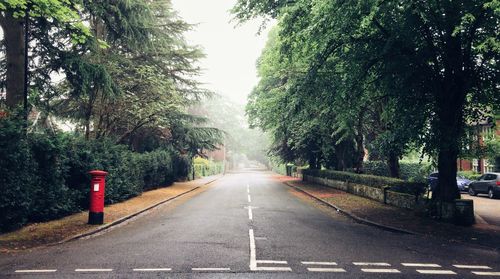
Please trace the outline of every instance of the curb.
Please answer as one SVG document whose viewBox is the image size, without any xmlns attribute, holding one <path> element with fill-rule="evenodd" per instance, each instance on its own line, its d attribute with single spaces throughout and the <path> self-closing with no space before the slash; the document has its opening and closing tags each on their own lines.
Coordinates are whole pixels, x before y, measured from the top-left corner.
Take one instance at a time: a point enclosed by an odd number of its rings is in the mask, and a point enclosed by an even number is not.
<svg viewBox="0 0 500 279">
<path fill-rule="evenodd" d="M 286 185 L 300 192 L 305 194 L 310 197 L 328 206 L 349 217 L 359 223 L 376 227 L 387 231 L 404 234 L 415 235 L 422 235 L 412 231 L 401 229 L 371 221 L 357 216 L 351 212 L 345 210 L 320 198 L 317 197 L 304 190 L 303 190 L 296 186 L 289 184 L 289 182 L 282 182 Z"/>
<path fill-rule="evenodd" d="M 116 220 L 106 225 L 100 226 L 93 230 L 81 234 L 75 235 L 58 242 L 45 245 L 48 246 L 53 246 L 65 243 L 96 234 L 103 231 L 115 226 L 126 221 L 143 213 L 159 206 L 165 203 L 177 198 L 194 191 L 201 187 L 212 183 L 220 178 L 225 175 L 221 175 L 207 182 L 193 188 L 187 191 L 154 204 L 136 212 L 123 217 Z"/>
</svg>

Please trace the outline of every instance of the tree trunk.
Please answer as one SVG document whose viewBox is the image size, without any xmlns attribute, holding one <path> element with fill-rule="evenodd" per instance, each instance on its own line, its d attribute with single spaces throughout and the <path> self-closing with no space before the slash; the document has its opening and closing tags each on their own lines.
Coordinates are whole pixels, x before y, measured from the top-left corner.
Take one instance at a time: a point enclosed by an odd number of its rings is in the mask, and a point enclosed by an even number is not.
<svg viewBox="0 0 500 279">
<path fill-rule="evenodd" d="M 387 163 L 389 168 L 390 176 L 395 178 L 399 178 L 400 176 L 400 172 L 399 157 L 393 153 L 391 153 L 388 158 Z"/>
<path fill-rule="evenodd" d="M 24 69 L 25 58 L 24 49 L 25 51 L 24 42 L 24 23 L 23 18 L 14 18 L 11 12 L 7 11 L 0 15 L 0 24 L 3 30 L 5 43 L 6 59 L 7 64 L 6 79 L 6 103 L 8 107 L 13 108 L 23 104 L 24 98 L 25 68 Z"/>
<path fill-rule="evenodd" d="M 443 92 L 438 100 L 437 116 L 438 116 L 436 131 L 438 135 L 437 141 L 438 147 L 438 169 L 439 173 L 438 180 L 438 184 L 433 195 L 433 199 L 445 203 L 452 203 L 456 199 L 460 198 L 460 194 L 458 189 L 456 180 L 457 170 L 457 161 L 460 149 L 460 140 L 462 136 L 463 128 L 463 110 L 465 99 L 465 91 L 460 77 L 456 76 L 450 79 L 445 79 L 447 90 Z"/>
<path fill-rule="evenodd" d="M 317 161 L 319 161 L 316 156 L 312 155 L 311 155 L 308 160 L 309 166 L 312 169 L 320 169 L 319 162 Z"/>
</svg>

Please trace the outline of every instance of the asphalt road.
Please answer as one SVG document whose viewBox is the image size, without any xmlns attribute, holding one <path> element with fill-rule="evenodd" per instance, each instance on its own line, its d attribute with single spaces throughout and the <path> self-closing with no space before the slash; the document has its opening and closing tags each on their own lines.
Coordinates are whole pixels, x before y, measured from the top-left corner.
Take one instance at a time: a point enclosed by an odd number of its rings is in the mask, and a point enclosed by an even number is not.
<svg viewBox="0 0 500 279">
<path fill-rule="evenodd" d="M 491 225 L 500 226 L 500 199 L 489 199 L 487 195 L 480 194 L 477 196 L 471 196 L 467 194 L 462 194 L 462 198 L 467 199 L 472 199 L 474 202 L 474 207 L 475 213 L 481 217 L 485 222 Z"/>
<path fill-rule="evenodd" d="M 203 190 L 170 203 L 128 223 L 97 236 L 30 252 L 0 257 L 0 277 L 53 278 L 486 278 L 500 278 L 500 254 L 492 249 L 390 232 L 357 223 L 320 205 L 296 192 L 273 178 L 271 173 L 258 171 L 243 171 L 226 175 Z"/>
</svg>

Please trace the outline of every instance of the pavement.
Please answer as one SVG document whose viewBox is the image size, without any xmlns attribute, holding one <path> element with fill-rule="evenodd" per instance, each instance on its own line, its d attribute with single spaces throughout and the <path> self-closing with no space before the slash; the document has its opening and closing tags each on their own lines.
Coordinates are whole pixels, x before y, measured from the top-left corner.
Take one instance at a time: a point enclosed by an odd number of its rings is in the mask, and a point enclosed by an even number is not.
<svg viewBox="0 0 500 279">
<path fill-rule="evenodd" d="M 474 201 L 474 205 L 475 213 L 480 216 L 481 219 L 488 224 L 498 226 L 500 226 L 500 199 L 490 199 L 485 195 L 471 196 L 467 194 L 462 194 L 462 198 L 467 199 L 471 199 Z"/>
<path fill-rule="evenodd" d="M 263 171 L 246 170 L 228 174 L 213 183 L 202 187 L 203 191 L 194 191 L 157 207 L 149 213 L 100 234 L 50 247 L 8 255 L 0 255 L 0 278 L 9 278 L 233 278 L 465 278 L 500 277 L 500 256 L 498 250 L 465 243 L 451 243 L 440 239 L 392 232 L 357 223 L 303 194 L 283 184 L 284 177 Z"/>
<path fill-rule="evenodd" d="M 185 182 L 176 182 L 172 185 L 144 192 L 138 196 L 119 203 L 109 205 L 105 206 L 104 225 L 88 225 L 88 211 L 79 212 L 63 218 L 46 222 L 29 224 L 18 230 L 0 235 L 0 253 L 15 253 L 24 250 L 36 249 L 48 245 L 52 245 L 97 233 L 137 217 L 142 214 L 147 214 L 153 208 L 170 200 L 186 194 L 192 191 L 201 191 L 200 187 L 214 181 L 223 175 L 215 175 Z"/>
</svg>

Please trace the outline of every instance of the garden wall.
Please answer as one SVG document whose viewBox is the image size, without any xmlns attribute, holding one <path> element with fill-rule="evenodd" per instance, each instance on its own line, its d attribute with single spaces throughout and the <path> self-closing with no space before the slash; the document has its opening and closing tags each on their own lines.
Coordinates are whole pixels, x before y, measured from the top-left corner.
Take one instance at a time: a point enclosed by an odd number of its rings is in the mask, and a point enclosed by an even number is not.
<svg viewBox="0 0 500 279">
<path fill-rule="evenodd" d="M 405 185 L 407 182 L 401 181 L 401 186 L 395 188 L 395 182 L 392 178 L 385 186 L 383 182 L 381 182 L 376 186 L 369 186 L 359 183 L 352 182 L 347 179 L 343 181 L 330 178 L 311 175 L 309 171 L 308 171 L 303 174 L 303 180 L 312 182 L 337 189 L 359 196 L 364 197 L 401 208 L 410 209 L 415 209 L 422 200 L 422 195 L 423 191 L 417 190 L 418 186 L 409 186 L 414 184 Z M 365 176 L 364 179 L 369 179 L 370 176 Z M 392 187 L 400 191 L 395 191 L 391 189 Z M 348 174 L 349 176 L 354 175 L 360 175 L 356 174 Z M 425 185 L 420 185 L 421 187 L 425 187 Z M 405 189 L 402 192 L 401 189 Z"/>
</svg>

